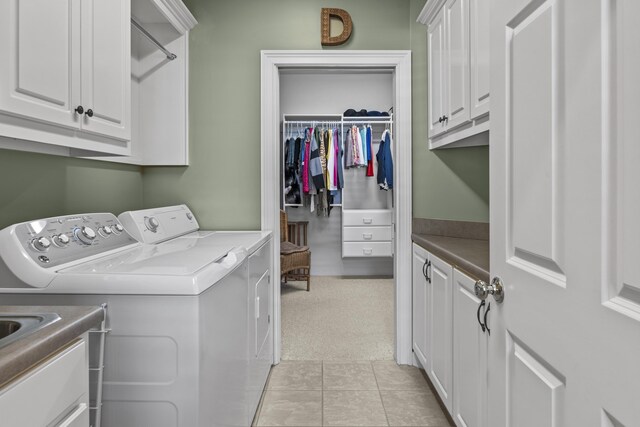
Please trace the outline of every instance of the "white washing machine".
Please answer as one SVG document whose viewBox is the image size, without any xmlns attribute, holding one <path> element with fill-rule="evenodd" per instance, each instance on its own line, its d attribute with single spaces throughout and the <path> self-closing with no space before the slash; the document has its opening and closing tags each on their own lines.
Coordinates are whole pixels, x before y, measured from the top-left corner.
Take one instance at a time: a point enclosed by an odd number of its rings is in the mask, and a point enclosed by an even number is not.
<svg viewBox="0 0 640 427">
<path fill-rule="evenodd" d="M 248 313 L 252 304 L 250 270 L 268 282 L 271 245 L 269 233 L 253 233 L 252 239 L 206 239 L 185 237 L 194 229 L 175 229 L 163 243 L 152 245 L 141 244 L 131 237 L 112 214 L 100 213 L 57 217 L 17 224 L 0 230 L 0 300 L 6 304 L 59 305 L 108 305 L 107 327 L 112 331 L 106 336 L 101 426 L 110 427 L 174 427 L 250 425 L 265 369 L 267 364 L 255 357 L 255 344 L 258 340 L 254 313 Z M 272 352 L 269 338 L 263 352 Z"/>
</svg>

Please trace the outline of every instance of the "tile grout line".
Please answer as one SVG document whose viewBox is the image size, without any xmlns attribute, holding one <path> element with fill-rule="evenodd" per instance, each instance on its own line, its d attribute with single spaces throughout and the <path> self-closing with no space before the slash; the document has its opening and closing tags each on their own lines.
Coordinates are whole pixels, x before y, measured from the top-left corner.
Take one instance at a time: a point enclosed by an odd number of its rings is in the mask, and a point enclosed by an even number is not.
<svg viewBox="0 0 640 427">
<path fill-rule="evenodd" d="M 392 425 L 391 424 L 389 420 L 386 408 L 383 400 L 382 395 L 375 370 L 374 366 L 372 361 L 369 361 L 376 383 L 377 390 L 379 394 L 381 401 L 381 405 L 382 405 L 385 416 L 386 421 L 388 426 Z"/>
</svg>

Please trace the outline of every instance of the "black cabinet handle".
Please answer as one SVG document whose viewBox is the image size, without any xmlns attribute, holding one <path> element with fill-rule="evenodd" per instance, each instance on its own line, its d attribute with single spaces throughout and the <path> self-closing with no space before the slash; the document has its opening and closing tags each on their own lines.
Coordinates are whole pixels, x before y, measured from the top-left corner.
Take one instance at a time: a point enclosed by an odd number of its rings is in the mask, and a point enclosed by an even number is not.
<svg viewBox="0 0 640 427">
<path fill-rule="evenodd" d="M 431 266 L 431 261 L 428 261 L 426 265 L 426 271 L 425 278 L 426 278 L 428 283 L 431 283 L 431 276 L 429 274 L 429 270 Z"/>
<path fill-rule="evenodd" d="M 488 334 L 490 335 L 490 330 L 487 323 L 487 317 L 488 313 L 490 310 L 490 301 L 487 305 L 487 308 L 484 315 L 484 327 L 485 327 Z"/>
<path fill-rule="evenodd" d="M 84 113 L 84 109 L 81 105 L 79 106 L 75 109 L 75 112 L 80 115 Z"/>
<path fill-rule="evenodd" d="M 425 278 L 425 279 L 427 278 L 427 274 L 426 270 L 427 266 L 427 261 L 426 258 L 422 268 L 423 275 Z"/>
<path fill-rule="evenodd" d="M 85 114 L 89 117 L 93 117 L 94 113 L 93 113 L 92 109 L 88 109 Z"/>
<path fill-rule="evenodd" d="M 448 116 L 444 115 L 446 116 L 443 116 L 443 121 L 447 121 L 448 123 L 448 118 L 449 120 Z"/>
<path fill-rule="evenodd" d="M 445 120 L 444 119 L 443 116 L 439 117 L 439 123 L 441 123 Z"/>
<path fill-rule="evenodd" d="M 486 327 L 485 326 L 481 320 L 480 317 L 480 312 L 482 308 L 485 304 L 485 300 L 481 300 L 477 310 L 477 320 L 481 327 L 483 332 L 485 332 Z M 485 313 L 485 318 L 486 316 L 486 311 Z"/>
</svg>

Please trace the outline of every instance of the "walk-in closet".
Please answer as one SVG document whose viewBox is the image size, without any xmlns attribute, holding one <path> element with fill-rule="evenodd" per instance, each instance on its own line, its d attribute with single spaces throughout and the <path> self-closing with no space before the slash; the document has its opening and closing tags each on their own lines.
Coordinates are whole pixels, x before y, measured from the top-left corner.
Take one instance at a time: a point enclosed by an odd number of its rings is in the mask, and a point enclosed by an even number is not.
<svg viewBox="0 0 640 427">
<path fill-rule="evenodd" d="M 345 358 L 377 360 L 393 358 L 394 326 L 394 203 L 393 160 L 396 141 L 394 137 L 393 70 L 363 69 L 322 70 L 300 69 L 282 70 L 280 77 L 280 109 L 281 119 L 280 160 L 281 206 L 288 224 L 287 240 L 310 250 L 310 278 L 308 288 L 304 275 L 287 274 L 282 277 L 281 295 L 282 307 L 282 358 L 292 360 Z"/>
</svg>

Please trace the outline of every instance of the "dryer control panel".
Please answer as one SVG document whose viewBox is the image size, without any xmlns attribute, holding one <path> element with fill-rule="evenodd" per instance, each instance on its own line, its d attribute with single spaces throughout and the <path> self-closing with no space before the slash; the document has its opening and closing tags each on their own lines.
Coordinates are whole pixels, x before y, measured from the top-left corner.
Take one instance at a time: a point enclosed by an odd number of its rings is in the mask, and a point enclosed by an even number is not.
<svg viewBox="0 0 640 427">
<path fill-rule="evenodd" d="M 21 251 L 39 265 L 44 268 L 49 268 L 100 254 L 137 243 L 126 231 L 123 226 L 113 214 L 107 213 L 88 214 L 63 216 L 25 222 L 8 227 L 0 232 L 0 244 L 4 253 L 8 250 Z M 11 248 L 11 244 L 20 246 Z"/>
<path fill-rule="evenodd" d="M 134 211 L 128 211 L 121 214 L 118 217 L 126 229 L 134 238 L 143 243 L 155 244 L 199 230 L 199 225 L 193 214 L 186 205 L 179 205 Z"/>
</svg>

